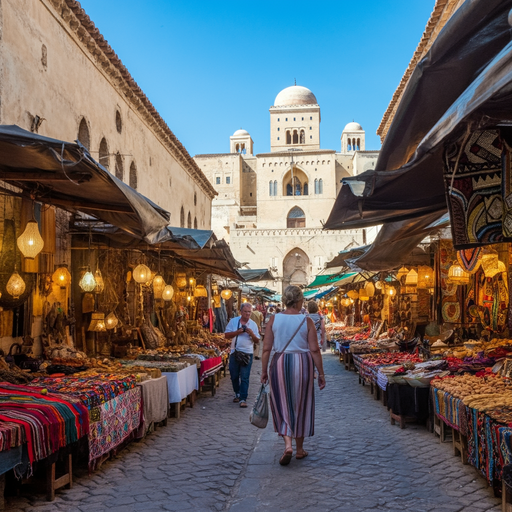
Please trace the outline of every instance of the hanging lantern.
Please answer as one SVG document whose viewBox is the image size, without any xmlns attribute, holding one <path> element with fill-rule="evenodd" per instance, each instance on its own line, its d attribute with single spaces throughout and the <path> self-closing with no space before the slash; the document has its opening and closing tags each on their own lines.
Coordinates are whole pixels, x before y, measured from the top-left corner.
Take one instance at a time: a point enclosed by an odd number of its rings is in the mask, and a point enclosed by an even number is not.
<svg viewBox="0 0 512 512">
<path fill-rule="evenodd" d="M 94 312 L 96 313 L 92 313 L 91 322 L 88 328 L 88 331 L 100 332 L 104 332 L 107 330 L 105 322 L 105 317 L 104 313 Z"/>
<path fill-rule="evenodd" d="M 44 246 L 44 241 L 39 231 L 38 225 L 34 218 L 28 222 L 24 231 L 17 239 L 17 246 L 24 257 L 28 259 L 34 259 L 42 250 Z"/>
<path fill-rule="evenodd" d="M 405 267 L 401 267 L 397 273 L 396 278 L 401 284 L 402 282 L 402 277 L 407 276 L 409 272 L 409 270 Z"/>
<path fill-rule="evenodd" d="M 375 283 L 375 288 L 378 290 L 382 290 L 384 287 L 385 282 L 380 280 Z"/>
<path fill-rule="evenodd" d="M 89 271 L 91 270 L 89 268 L 84 274 L 79 283 L 80 288 L 85 292 L 91 292 L 95 289 L 96 285 L 96 281 L 93 274 Z"/>
<path fill-rule="evenodd" d="M 367 294 L 365 289 L 363 288 L 362 287 L 359 291 L 358 296 L 359 300 L 362 301 L 367 301 L 369 300 L 369 296 Z"/>
<path fill-rule="evenodd" d="M 356 290 L 352 290 L 347 293 L 347 295 L 348 297 L 354 300 L 358 299 L 359 298 L 359 294 Z"/>
<path fill-rule="evenodd" d="M 155 299 L 161 299 L 163 294 L 163 292 L 166 286 L 166 284 L 163 278 L 160 274 L 157 274 L 154 278 L 152 283 L 154 296 Z"/>
<path fill-rule="evenodd" d="M 109 313 L 105 319 L 105 325 L 107 330 L 113 329 L 118 326 L 119 320 L 113 311 Z"/>
<path fill-rule="evenodd" d="M 206 288 L 202 285 L 199 285 L 195 288 L 194 293 L 194 297 L 207 297 L 208 295 Z"/>
<path fill-rule="evenodd" d="M 19 299 L 19 298 L 24 292 L 26 287 L 25 283 L 22 278 L 19 274 L 16 269 L 15 269 L 8 281 L 6 287 L 7 292 L 15 299 Z"/>
<path fill-rule="evenodd" d="M 102 293 L 105 287 L 104 281 L 101 272 L 99 268 L 96 271 L 94 276 L 96 283 L 95 293 Z"/>
<path fill-rule="evenodd" d="M 494 277 L 499 271 L 499 263 L 498 254 L 495 250 L 490 247 L 486 247 L 483 251 L 481 259 L 481 265 L 485 275 L 485 277 L 490 278 Z"/>
<path fill-rule="evenodd" d="M 193 290 L 196 286 L 196 279 L 192 277 L 190 278 L 189 279 L 189 285 Z"/>
<path fill-rule="evenodd" d="M 187 281 L 186 274 L 184 273 L 178 273 L 176 276 L 176 286 L 179 288 L 185 288 L 187 285 Z"/>
<path fill-rule="evenodd" d="M 434 286 L 434 278 L 433 273 L 434 273 L 432 268 L 428 266 L 418 266 L 418 289 L 430 288 Z"/>
<path fill-rule="evenodd" d="M 451 283 L 459 285 L 465 285 L 469 284 L 469 274 L 464 271 L 458 262 L 454 262 L 452 266 L 448 269 L 448 278 Z"/>
<path fill-rule="evenodd" d="M 52 276 L 52 281 L 56 284 L 63 288 L 67 286 L 71 283 L 71 276 L 67 268 L 63 266 L 56 269 Z"/>
<path fill-rule="evenodd" d="M 369 297 L 373 297 L 375 294 L 375 288 L 372 282 L 370 281 L 368 281 L 365 286 L 366 295 Z"/>
<path fill-rule="evenodd" d="M 417 286 L 418 282 L 418 273 L 413 269 L 411 269 L 408 273 L 406 277 L 405 282 L 406 286 Z"/>
<path fill-rule="evenodd" d="M 144 264 L 140 264 L 135 267 L 135 268 L 132 275 L 134 280 L 138 283 L 143 284 L 147 283 L 151 278 L 151 270 Z"/>
<path fill-rule="evenodd" d="M 221 291 L 221 297 L 225 300 L 229 300 L 232 296 L 232 291 L 229 289 L 225 289 Z"/>
<path fill-rule="evenodd" d="M 349 307 L 352 303 L 351 299 L 347 297 L 348 298 L 343 298 L 341 301 L 342 306 Z"/>
<path fill-rule="evenodd" d="M 393 286 L 389 286 L 386 290 L 386 293 L 391 297 L 396 295 L 396 290 Z"/>
<path fill-rule="evenodd" d="M 172 298 L 174 294 L 174 288 L 170 285 L 166 285 L 163 290 L 162 295 L 163 300 L 168 301 L 170 301 Z"/>
</svg>

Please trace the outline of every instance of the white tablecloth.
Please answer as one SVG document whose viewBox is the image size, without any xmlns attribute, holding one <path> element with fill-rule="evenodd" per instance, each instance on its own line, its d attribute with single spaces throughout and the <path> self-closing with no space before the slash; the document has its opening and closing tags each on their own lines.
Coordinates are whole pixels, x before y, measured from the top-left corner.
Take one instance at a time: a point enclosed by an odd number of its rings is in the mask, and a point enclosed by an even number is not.
<svg viewBox="0 0 512 512">
<path fill-rule="evenodd" d="M 169 398 L 169 403 L 176 403 L 180 402 L 195 390 L 199 390 L 198 374 L 196 365 L 192 365 L 177 372 L 161 372 L 167 379 Z"/>
</svg>

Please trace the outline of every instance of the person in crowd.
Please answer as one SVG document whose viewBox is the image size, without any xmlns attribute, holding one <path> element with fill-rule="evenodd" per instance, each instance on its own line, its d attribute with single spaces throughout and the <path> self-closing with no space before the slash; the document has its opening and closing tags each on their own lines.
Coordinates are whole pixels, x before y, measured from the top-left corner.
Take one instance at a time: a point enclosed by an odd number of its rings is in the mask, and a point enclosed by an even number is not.
<svg viewBox="0 0 512 512">
<path fill-rule="evenodd" d="M 231 347 L 231 351 L 229 359 L 229 371 L 235 396 L 232 402 L 239 403 L 241 408 L 246 408 L 249 385 L 250 374 L 253 358 L 253 343 L 259 342 L 260 337 L 257 325 L 250 319 L 253 306 L 249 303 L 243 303 L 241 306 L 241 315 L 230 320 L 225 331 L 225 339 L 232 340 Z M 239 364 L 235 358 L 235 350 L 250 354 L 249 363 L 246 365 Z"/>
<path fill-rule="evenodd" d="M 282 465 L 288 465 L 293 457 L 292 439 L 296 440 L 296 459 L 303 459 L 309 454 L 303 447 L 304 438 L 314 436 L 314 366 L 318 372 L 318 383 L 320 391 L 326 384 L 321 354 L 319 349 L 316 329 L 312 320 L 300 313 L 304 300 L 301 289 L 296 286 L 288 286 L 283 293 L 282 300 L 286 308 L 283 313 L 274 315 L 268 323 L 263 347 L 261 383 L 265 384 L 270 381 L 270 400 L 274 429 L 284 440 L 285 448 L 279 462 Z M 267 369 L 272 349 L 276 350 L 268 371 Z"/>
<path fill-rule="evenodd" d="M 258 332 L 261 338 L 263 318 L 263 314 L 257 309 L 253 309 L 250 317 L 252 321 L 256 324 L 258 328 Z M 260 359 L 259 355 L 260 351 L 260 340 L 256 341 L 258 342 L 254 342 L 254 359 L 258 360 Z"/>
<path fill-rule="evenodd" d="M 315 301 L 309 301 L 307 307 L 309 315 L 308 315 L 313 321 L 316 330 L 319 348 L 323 351 L 325 351 L 326 332 L 325 329 L 325 321 L 324 316 L 320 314 L 318 306 Z"/>
</svg>

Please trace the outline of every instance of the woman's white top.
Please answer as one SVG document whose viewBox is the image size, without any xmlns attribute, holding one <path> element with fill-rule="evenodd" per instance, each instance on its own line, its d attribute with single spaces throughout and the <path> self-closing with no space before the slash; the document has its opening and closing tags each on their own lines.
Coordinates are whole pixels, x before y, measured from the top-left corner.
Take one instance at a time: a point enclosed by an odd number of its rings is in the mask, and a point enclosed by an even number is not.
<svg viewBox="0 0 512 512">
<path fill-rule="evenodd" d="M 272 328 L 274 337 L 273 351 L 281 352 L 290 338 L 294 333 L 305 318 L 304 314 L 296 314 L 292 315 L 279 313 L 274 316 L 274 320 Z M 309 352 L 307 318 L 284 352 L 286 353 Z"/>
</svg>

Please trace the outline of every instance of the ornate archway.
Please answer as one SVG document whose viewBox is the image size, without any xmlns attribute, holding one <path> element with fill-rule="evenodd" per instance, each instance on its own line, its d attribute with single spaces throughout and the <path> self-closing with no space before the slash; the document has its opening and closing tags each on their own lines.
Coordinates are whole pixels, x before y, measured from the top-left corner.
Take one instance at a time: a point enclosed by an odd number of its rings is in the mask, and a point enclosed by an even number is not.
<svg viewBox="0 0 512 512">
<path fill-rule="evenodd" d="M 286 255 L 283 261 L 283 291 L 287 286 L 292 285 L 303 286 L 308 284 L 310 272 L 310 261 L 308 255 L 301 249 L 295 248 Z"/>
</svg>

